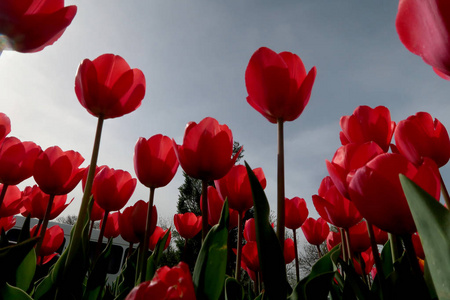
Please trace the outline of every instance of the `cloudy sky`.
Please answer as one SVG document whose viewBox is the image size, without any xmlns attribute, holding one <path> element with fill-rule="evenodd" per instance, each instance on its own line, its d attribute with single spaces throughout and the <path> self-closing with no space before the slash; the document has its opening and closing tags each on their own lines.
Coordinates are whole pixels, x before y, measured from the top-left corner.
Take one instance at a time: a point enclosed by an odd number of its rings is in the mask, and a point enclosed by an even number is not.
<svg viewBox="0 0 450 300">
<path fill-rule="evenodd" d="M 339 118 L 351 114 L 358 105 L 387 106 L 396 122 L 420 111 L 426 111 L 442 121 L 445 126 L 450 127 L 450 83 L 440 78 L 418 57 L 408 52 L 399 40 L 395 28 L 395 19 L 398 2 L 390 0 L 364 1 L 356 0 L 336 1 L 314 0 L 282 1 L 251 0 L 243 1 L 169 0 L 162 1 L 78 0 L 65 3 L 78 5 L 77 15 L 62 37 L 54 44 L 37 53 L 27 55 L 4 50 L 0 58 L 0 110 L 11 118 L 13 135 L 23 140 L 32 140 L 44 148 L 57 145 L 64 150 L 77 150 L 86 160 L 83 167 L 90 161 L 96 121 L 79 103 L 74 92 L 74 79 L 79 64 L 84 58 L 94 59 L 105 52 L 121 55 L 133 67 L 143 70 L 147 83 L 147 91 L 141 107 L 130 115 L 105 121 L 98 164 L 106 164 L 113 168 L 128 170 L 134 177 L 133 158 L 134 146 L 139 137 L 148 137 L 160 133 L 172 137 L 181 144 L 186 123 L 210 116 L 229 126 L 235 138 L 245 149 L 244 158 L 253 168 L 262 167 L 268 180 L 266 191 L 272 208 L 276 211 L 276 127 L 249 106 L 246 100 L 244 73 L 251 55 L 263 45 L 277 52 L 289 51 L 301 56 L 307 70 L 316 65 L 317 75 L 310 102 L 299 119 L 285 124 L 286 178 L 286 197 L 298 196 L 307 199 L 310 216 L 317 217 L 310 196 L 315 194 L 323 177 L 327 175 L 325 164 L 339 146 Z M 184 182 L 180 168 L 173 181 L 167 186 L 156 190 L 155 200 L 160 216 L 169 220 L 175 212 L 179 186 Z M 76 199 L 63 214 L 77 214 L 81 200 L 81 185 L 69 195 Z M 129 204 L 148 198 L 149 190 L 139 184 Z M 25 185 L 35 184 L 29 179 Z M 444 166 L 444 179 L 448 176 Z"/>
</svg>

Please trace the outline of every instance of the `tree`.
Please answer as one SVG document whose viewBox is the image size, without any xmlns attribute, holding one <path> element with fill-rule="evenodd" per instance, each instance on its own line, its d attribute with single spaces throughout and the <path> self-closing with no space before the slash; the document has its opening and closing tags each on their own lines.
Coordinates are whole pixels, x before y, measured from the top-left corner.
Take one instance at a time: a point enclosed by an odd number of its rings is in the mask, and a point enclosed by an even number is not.
<svg viewBox="0 0 450 300">
<path fill-rule="evenodd" d="M 78 218 L 77 215 L 68 215 L 66 216 L 61 216 L 56 219 L 57 222 L 70 225 L 74 225 L 76 222 Z"/>
</svg>

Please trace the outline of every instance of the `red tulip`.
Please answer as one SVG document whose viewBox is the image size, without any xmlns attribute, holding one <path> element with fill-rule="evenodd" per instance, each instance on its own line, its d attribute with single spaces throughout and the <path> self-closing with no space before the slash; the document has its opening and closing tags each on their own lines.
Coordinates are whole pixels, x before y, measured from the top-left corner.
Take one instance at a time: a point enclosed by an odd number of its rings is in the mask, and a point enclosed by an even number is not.
<svg viewBox="0 0 450 300">
<path fill-rule="evenodd" d="M 425 112 L 419 112 L 414 115 L 409 117 L 405 120 L 400 121 L 397 126 L 395 132 L 395 140 L 398 151 L 416 165 L 420 165 L 425 157 L 431 158 L 436 163 L 438 167 L 441 167 L 449 161 L 450 157 L 450 140 L 446 129 L 439 120 L 435 119 L 434 122 L 431 115 Z"/>
<path fill-rule="evenodd" d="M 419 235 L 416 233 L 417 234 L 412 234 L 411 237 L 414 249 L 417 257 L 423 260 L 425 259 L 425 256 L 423 248 Z"/>
<path fill-rule="evenodd" d="M 95 198 L 93 204 L 92 209 L 90 215 L 90 221 L 95 221 L 102 220 L 105 212 L 104 209 L 103 209 L 96 203 Z"/>
<path fill-rule="evenodd" d="M 295 197 L 291 199 L 285 198 L 285 226 L 290 229 L 296 229 L 300 228 L 308 216 L 309 213 L 307 207 L 305 200 L 303 198 Z"/>
<path fill-rule="evenodd" d="M 32 186 L 27 186 L 22 193 L 22 202 L 23 206 L 20 212 L 24 217 L 31 216 L 31 218 L 35 218 L 43 220 L 48 204 L 50 197 L 51 196 L 41 191 L 41 189 L 36 185 Z M 67 195 L 61 195 L 59 196 L 55 196 L 52 205 L 50 213 L 48 219 L 52 220 L 58 217 L 71 202 L 72 204 L 73 198 L 70 202 L 66 203 Z"/>
<path fill-rule="evenodd" d="M 92 115 L 106 119 L 120 117 L 134 111 L 140 106 L 145 94 L 146 86 L 144 74 L 138 69 L 132 69 L 122 57 L 112 54 L 103 54 L 92 61 L 88 59 L 83 60 L 78 69 L 75 81 L 75 91 L 79 101 L 84 108 Z"/>
<path fill-rule="evenodd" d="M 335 247 L 337 245 L 342 242 L 342 240 L 340 232 L 330 231 L 329 231 L 326 241 L 328 251 L 329 251 Z"/>
<path fill-rule="evenodd" d="M 285 264 L 288 264 L 292 262 L 295 258 L 295 250 L 294 241 L 291 239 L 289 238 L 285 240 L 284 247 L 284 254 Z"/>
<path fill-rule="evenodd" d="M 292 121 L 298 118 L 301 114 L 309 101 L 316 74 L 316 69 L 314 66 L 307 74 L 302 61 L 297 55 L 289 52 L 282 52 L 278 54 L 270 49 L 263 46 L 253 54 L 246 69 L 245 78 L 246 86 L 248 94 L 247 101 L 253 108 L 259 112 L 272 123 L 277 123 L 277 120 L 286 121 Z"/>
<path fill-rule="evenodd" d="M 41 152 L 41 148 L 32 142 L 22 142 L 18 139 L 14 137 L 7 137 L 3 142 L 0 149 L 0 182 L 9 185 L 16 185 L 28 178 L 32 176 L 34 164 L 36 159 Z"/>
<path fill-rule="evenodd" d="M 369 274 L 372 270 L 374 268 L 375 260 L 372 252 L 370 248 L 368 250 L 361 253 L 361 258 L 364 262 L 364 271 L 361 267 L 361 265 L 358 259 L 353 258 L 353 263 L 355 271 L 361 276 Z"/>
<path fill-rule="evenodd" d="M 147 281 L 133 288 L 133 289 L 127 296 L 126 300 L 150 299 L 158 300 L 169 299 L 175 299 L 196 300 L 195 292 L 191 276 L 188 265 L 181 261 L 177 266 L 171 268 L 164 266 L 158 269 L 154 277 L 151 281 Z"/>
<path fill-rule="evenodd" d="M 138 237 L 141 242 L 144 240 L 146 224 L 147 219 L 148 203 L 142 200 L 138 200 L 134 205 L 134 209 L 131 215 L 131 220 L 134 232 L 134 234 Z M 152 211 L 150 233 L 152 233 L 155 229 L 157 221 L 157 211 L 156 206 L 153 206 Z"/>
<path fill-rule="evenodd" d="M 118 211 L 113 213 L 108 214 L 105 231 L 103 236 L 108 239 L 111 238 L 116 238 L 119 234 L 119 213 Z M 100 223 L 100 227 L 104 226 L 103 225 L 103 218 Z"/>
<path fill-rule="evenodd" d="M 194 213 L 190 212 L 186 212 L 188 213 L 180 214 L 175 214 L 174 217 L 174 223 L 177 230 L 180 235 L 181 236 L 186 239 L 190 239 L 194 237 L 201 231 L 202 227 L 202 217 L 200 216 L 196 216 Z"/>
<path fill-rule="evenodd" d="M 218 224 L 220 219 L 224 201 L 213 186 L 208 186 L 207 190 L 208 212 L 208 224 L 212 226 Z M 230 218 L 229 221 L 229 229 L 237 227 L 238 223 L 238 212 L 230 208 L 229 213 Z M 203 200 L 201 195 L 200 200 L 200 207 L 202 210 L 202 202 Z"/>
<path fill-rule="evenodd" d="M 389 237 L 387 232 L 382 230 L 377 227 L 372 225 L 373 230 L 374 232 L 376 243 L 379 245 L 383 245 L 387 242 Z"/>
<path fill-rule="evenodd" d="M 160 241 L 162 239 L 169 229 L 167 229 L 165 230 L 158 226 L 157 225 L 150 237 L 149 244 L 149 249 L 152 251 L 154 251 L 156 246 L 159 240 Z M 169 235 L 167 240 L 164 246 L 164 251 L 169 246 L 171 238 L 171 232 L 169 232 Z"/>
<path fill-rule="evenodd" d="M 369 161 L 379 154 L 383 153 L 383 150 L 374 142 L 369 142 L 362 144 L 351 143 L 340 147 L 335 153 L 331 162 L 326 159 L 326 164 L 328 172 L 334 184 L 339 191 L 345 198 L 349 198 L 348 190 L 348 185 L 355 171 L 359 168 L 363 166 Z"/>
<path fill-rule="evenodd" d="M 10 216 L 6 217 L 1 217 L 0 220 L 0 234 L 2 230 L 6 232 L 12 228 L 16 223 L 16 218 L 13 216 Z"/>
<path fill-rule="evenodd" d="M 239 155 L 240 151 L 232 157 L 233 145 L 233 139 L 231 130 L 225 125 L 221 125 L 213 118 L 207 117 L 199 123 L 191 122 L 187 124 L 182 145 L 177 145 L 173 139 L 174 148 L 178 159 L 184 171 L 191 177 L 208 181 L 219 179 L 226 175 L 233 165 Z"/>
<path fill-rule="evenodd" d="M 140 182 L 147 187 L 152 188 L 150 187 L 156 188 L 166 186 L 173 178 L 177 170 L 179 163 L 174 150 L 172 141 L 169 137 L 160 134 L 153 136 L 147 140 L 141 137 L 136 144 L 134 156 L 134 168 L 137 176 Z"/>
<path fill-rule="evenodd" d="M 437 166 L 432 160 L 425 158 L 422 166 L 416 167 L 403 156 L 398 154 L 392 154 L 388 153 L 379 155 L 362 168 L 358 169 L 349 185 L 349 191 L 352 201 L 362 215 L 367 221 L 383 230 L 396 234 L 416 233 L 416 228 L 399 179 L 399 174 L 403 174 L 417 184 L 435 198 L 439 200 L 440 190 L 440 183 Z"/>
<path fill-rule="evenodd" d="M 260 270 L 260 266 L 258 254 L 257 244 L 256 242 L 252 242 L 250 241 L 245 244 L 242 248 L 242 259 L 246 266 L 251 270 L 255 272 L 259 272 Z"/>
<path fill-rule="evenodd" d="M 0 112 L 0 143 L 4 140 L 7 135 L 11 132 L 11 123 L 9 117 L 5 114 Z"/>
<path fill-rule="evenodd" d="M 425 63 L 431 65 L 438 75 L 448 80 L 450 75 L 450 50 L 448 46 L 448 40 L 450 33 L 450 3 L 445 0 L 400 0 L 396 20 L 396 28 L 401 41 L 408 50 L 417 55 L 421 56 Z"/>
<path fill-rule="evenodd" d="M 246 241 L 248 242 L 253 241 L 251 242 L 256 242 L 256 236 L 255 219 L 253 218 L 249 218 L 245 223 L 243 234 Z"/>
<path fill-rule="evenodd" d="M 21 198 L 22 195 L 18 187 L 14 185 L 10 186 L 8 186 L 3 202 L 1 203 L 0 210 L 0 218 L 11 216 L 19 213 L 21 209 L 22 205 Z M 0 194 L 3 189 L 5 185 L 1 184 L 0 184 Z"/>
<path fill-rule="evenodd" d="M 349 143 L 354 143 L 361 144 L 372 141 L 376 142 L 383 150 L 384 152 L 388 151 L 395 128 L 395 122 L 391 121 L 390 113 L 387 107 L 381 106 L 376 107 L 373 109 L 368 106 L 360 106 L 356 108 L 351 116 L 342 116 L 340 120 L 340 124 L 342 131 L 340 132 L 340 136 L 342 145 L 345 145 Z"/>
<path fill-rule="evenodd" d="M 106 211 L 116 211 L 122 209 L 126 204 L 134 192 L 136 186 L 137 180 L 131 177 L 131 175 L 126 171 L 113 169 L 106 166 L 95 176 L 92 189 L 92 195 L 99 206 Z"/>
<path fill-rule="evenodd" d="M 336 187 L 330 177 L 328 176 L 322 180 L 319 190 L 319 195 L 313 195 L 312 197 L 314 205 L 319 215 L 328 222 L 338 227 L 345 228 L 349 228 L 361 221 L 362 217 L 353 203 L 348 199 L 343 197 Z"/>
<path fill-rule="evenodd" d="M 246 167 L 242 165 L 234 165 L 231 169 L 225 176 L 218 180 L 215 180 L 215 185 L 219 193 L 223 199 L 228 199 L 229 207 L 237 211 L 242 214 L 253 206 L 253 197 L 249 179 Z M 266 181 L 265 176 L 261 168 L 257 168 L 253 170 L 263 189 L 266 187 Z"/>
<path fill-rule="evenodd" d="M 0 35 L 6 36 L 9 48 L 22 53 L 38 52 L 47 46 L 51 45 L 60 38 L 75 16 L 77 10 L 77 6 L 70 6 L 64 7 L 64 0 L 59 1 L 43 0 L 15 1 L 17 0 L 2 0 L 0 7 L 1 14 L 0 17 Z"/>
<path fill-rule="evenodd" d="M 134 231 L 133 224 L 133 216 L 134 208 L 133 206 L 129 206 L 124 209 L 122 213 L 119 214 L 119 232 L 122 238 L 126 241 L 130 243 L 138 243 L 141 241 L 140 240 L 136 235 Z M 155 221 L 155 227 L 156 225 L 156 219 Z M 145 201 L 139 200 L 143 202 Z M 145 231 L 145 226 L 144 229 Z"/>
<path fill-rule="evenodd" d="M 367 225 L 365 221 L 363 221 L 349 228 L 349 232 L 350 236 L 349 238 L 350 242 L 350 247 L 353 252 L 363 252 L 370 248 L 371 244 L 370 239 L 368 233 Z"/>
<path fill-rule="evenodd" d="M 244 261 L 241 261 L 241 268 L 245 270 L 250 278 L 253 282 L 256 282 L 258 276 L 257 272 L 254 271 L 247 267 Z M 237 249 L 233 249 L 234 252 Z"/>
<path fill-rule="evenodd" d="M 60 226 L 56 225 L 46 229 L 39 255 L 40 257 L 44 257 L 49 256 L 53 254 L 60 248 L 64 241 L 64 231 Z M 49 257 L 45 259 L 38 260 L 38 264 L 44 264 L 53 257 Z M 35 233 L 37 225 L 35 225 L 30 231 L 31 236 L 35 236 Z"/>
<path fill-rule="evenodd" d="M 312 218 L 308 218 L 303 224 L 301 228 L 303 232 L 306 239 L 310 244 L 318 246 L 322 244 L 326 239 L 330 230 L 329 231 L 329 227 L 327 223 L 324 219 L 320 218 L 316 220 Z"/>
<path fill-rule="evenodd" d="M 33 173 L 33 177 L 43 192 L 52 195 L 62 195 L 67 194 L 74 189 L 83 177 L 84 168 L 79 168 L 84 159 L 78 152 L 72 151 L 67 151 L 63 152 L 58 146 L 54 146 L 48 148 L 39 155 L 35 162 Z"/>
</svg>

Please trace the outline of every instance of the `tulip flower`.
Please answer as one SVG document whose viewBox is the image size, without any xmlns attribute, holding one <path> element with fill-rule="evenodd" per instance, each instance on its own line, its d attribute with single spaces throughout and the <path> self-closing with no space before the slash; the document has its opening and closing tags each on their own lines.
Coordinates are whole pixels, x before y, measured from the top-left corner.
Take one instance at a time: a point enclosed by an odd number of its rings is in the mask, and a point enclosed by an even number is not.
<svg viewBox="0 0 450 300">
<path fill-rule="evenodd" d="M 257 244 L 256 242 L 252 242 L 250 241 L 245 244 L 242 248 L 242 257 L 243 261 L 248 268 L 255 272 L 259 272 L 260 270 L 260 265 L 259 261 Z"/>
<path fill-rule="evenodd" d="M 37 252 L 38 260 L 38 264 L 41 265 L 46 263 L 52 259 L 56 251 L 60 248 L 64 241 L 64 231 L 60 226 L 56 225 L 49 228 L 45 231 L 45 235 L 43 237 L 43 241 L 38 254 Z M 39 234 L 34 231 L 39 230 L 35 225 L 30 231 L 31 237 Z"/>
<path fill-rule="evenodd" d="M 182 145 L 177 145 L 174 139 L 173 141 L 174 149 L 181 166 L 186 174 L 194 178 L 202 180 L 202 193 L 203 199 L 207 199 L 207 182 L 219 179 L 226 175 L 237 160 L 242 148 L 233 156 L 233 139 L 231 130 L 225 125 L 221 125 L 213 118 L 207 117 L 198 123 L 190 122 L 186 126 Z M 207 215 L 208 211 L 208 201 L 202 201 L 202 239 L 205 239 L 208 229 L 208 219 Z"/>
<path fill-rule="evenodd" d="M 403 156 L 399 154 L 393 154 L 389 153 L 379 155 L 368 163 L 363 167 L 357 170 L 349 186 L 349 191 L 351 199 L 363 217 L 369 222 L 383 230 L 396 234 L 411 234 L 417 231 L 399 179 L 399 174 L 403 174 L 417 184 L 435 198 L 439 200 L 440 190 L 440 186 L 437 165 L 431 160 L 424 157 L 424 162 L 420 167 L 416 167 Z"/>
<path fill-rule="evenodd" d="M 100 228 L 102 228 L 104 224 L 106 224 L 105 230 L 104 231 L 103 236 L 108 239 L 111 238 L 116 238 L 119 234 L 119 216 L 120 212 L 117 211 L 108 215 L 106 223 L 103 219 L 100 223 Z"/>
<path fill-rule="evenodd" d="M 196 300 L 195 292 L 189 268 L 187 264 L 181 261 L 177 266 L 171 268 L 164 266 L 158 269 L 154 277 L 151 281 L 147 281 L 133 288 L 126 298 L 126 300 L 150 299 L 175 299 Z"/>
<path fill-rule="evenodd" d="M 157 225 L 149 239 L 148 248 L 152 251 L 154 251 L 158 242 L 162 239 L 169 229 L 167 229 L 165 230 L 158 226 Z M 169 235 L 167 240 L 164 246 L 164 251 L 169 246 L 171 238 L 171 232 L 169 232 Z"/>
<path fill-rule="evenodd" d="M 7 135 L 11 132 L 11 123 L 9 117 L 5 114 L 0 112 L 0 143 L 3 142 L 3 141 Z"/>
<path fill-rule="evenodd" d="M 29 214 L 31 218 L 36 218 L 42 221 L 44 219 L 46 210 L 51 196 L 41 191 L 41 189 L 36 185 L 32 186 L 26 186 L 22 193 L 22 206 L 20 213 L 26 218 Z M 67 203 L 67 195 L 60 195 L 54 197 L 48 218 L 50 220 L 57 218 L 64 210 L 74 199 Z"/>
<path fill-rule="evenodd" d="M 131 222 L 133 227 L 134 233 L 139 239 L 142 243 L 144 241 L 146 229 L 147 214 L 148 208 L 148 203 L 142 200 L 138 200 L 134 205 L 134 209 L 131 215 Z M 152 206 L 152 215 L 151 219 L 152 221 L 150 228 L 150 233 L 151 235 L 156 227 L 157 219 L 157 211 L 156 206 Z"/>
<path fill-rule="evenodd" d="M 356 272 L 357 273 L 361 276 L 365 276 L 371 273 L 372 270 L 374 266 L 375 261 L 374 259 L 373 252 L 369 250 L 360 253 L 359 259 L 353 259 L 353 265 Z M 361 267 L 364 266 L 364 268 Z"/>
<path fill-rule="evenodd" d="M 419 258 L 423 260 L 425 259 L 425 256 L 423 248 L 419 235 L 416 233 L 411 236 L 414 249 L 417 256 Z"/>
<path fill-rule="evenodd" d="M 354 111 L 352 115 L 348 116 L 342 116 L 340 120 L 340 125 L 342 130 L 340 133 L 340 137 L 342 145 L 345 145 L 349 143 L 354 143 L 361 144 L 372 141 L 378 144 L 383 151 L 387 152 L 392 139 L 395 127 L 395 122 L 391 121 L 390 112 L 385 106 L 379 106 L 372 109 L 368 106 L 359 106 Z"/>
<path fill-rule="evenodd" d="M 440 167 L 446 164 L 450 158 L 450 140 L 446 129 L 438 119 L 433 119 L 431 115 L 425 112 L 419 112 L 414 115 L 409 117 L 405 120 L 400 121 L 397 126 L 395 132 L 395 141 L 398 151 L 414 164 L 419 165 L 423 162 L 423 158 L 426 157 L 430 158 Z"/>
<path fill-rule="evenodd" d="M 116 118 L 132 112 L 140 106 L 145 94 L 146 86 L 144 74 L 138 69 L 131 69 L 127 62 L 120 56 L 112 54 L 103 54 L 92 61 L 88 59 L 83 60 L 78 69 L 75 81 L 75 91 L 80 104 L 92 115 L 103 119 Z"/>
<path fill-rule="evenodd" d="M 378 245 L 385 245 L 388 239 L 388 234 L 387 232 L 380 229 L 375 226 L 372 225 L 374 231 L 375 239 L 375 240 Z"/>
<path fill-rule="evenodd" d="M 292 262 L 296 256 L 295 251 L 296 251 L 296 247 L 294 246 L 294 242 L 293 240 L 289 238 L 290 239 L 286 239 L 284 245 L 284 254 L 285 264 L 288 264 Z"/>
<path fill-rule="evenodd" d="M 326 159 L 326 164 L 328 172 L 334 184 L 339 191 L 345 198 L 349 199 L 348 189 L 348 185 L 355 171 L 359 168 L 363 166 L 369 161 L 378 155 L 383 153 L 383 150 L 374 142 L 369 142 L 361 144 L 350 143 L 340 147 L 335 153 L 331 162 Z"/>
<path fill-rule="evenodd" d="M 0 206 L 0 218 L 11 216 L 19 213 L 21 209 L 22 206 L 21 199 L 22 194 L 17 186 L 13 185 L 14 186 L 9 186 L 5 194 L 4 199 Z M 0 183 L 0 194 L 4 189 L 4 185 Z"/>
<path fill-rule="evenodd" d="M 208 186 L 207 190 L 208 212 L 208 224 L 211 226 L 218 224 L 220 219 L 224 201 L 213 186 Z M 229 208 L 229 225 L 228 227 L 230 230 L 238 226 L 238 211 Z M 200 196 L 200 210 L 203 206 L 202 203 L 204 197 Z"/>
<path fill-rule="evenodd" d="M 253 218 L 249 218 L 245 223 L 243 234 L 246 241 L 249 242 L 251 241 L 256 242 L 256 236 L 255 219 Z"/>
<path fill-rule="evenodd" d="M 340 232 L 333 231 L 329 231 L 326 241 L 328 252 L 341 242 L 342 239 L 341 236 Z"/>
<path fill-rule="evenodd" d="M 190 212 L 186 212 L 188 213 L 180 214 L 175 214 L 174 217 L 174 224 L 180 236 L 186 239 L 190 239 L 194 237 L 200 232 L 202 223 L 202 217 L 200 216 L 196 216 L 194 213 Z"/>
<path fill-rule="evenodd" d="M 132 215 L 134 211 L 134 207 L 133 206 L 129 206 L 124 209 L 122 213 L 119 214 L 119 231 L 120 235 L 123 239 L 131 244 L 131 248 L 132 248 L 132 244 L 137 243 L 139 243 L 139 238 L 135 235 L 132 221 L 133 221 Z M 146 203 L 144 201 L 140 200 L 144 203 Z M 156 223 L 155 221 L 155 225 L 156 227 Z"/>
<path fill-rule="evenodd" d="M 322 181 L 317 195 L 312 196 L 314 206 L 321 217 L 328 222 L 340 228 L 349 228 L 361 221 L 362 217 L 353 203 L 348 199 L 344 198 L 338 190 L 329 176 L 327 176 Z"/>
<path fill-rule="evenodd" d="M 314 66 L 307 74 L 302 61 L 297 55 L 289 52 L 285 52 L 277 53 L 266 47 L 262 47 L 253 54 L 250 60 L 245 73 L 245 81 L 248 94 L 247 101 L 251 106 L 265 117 L 269 122 L 277 124 L 278 132 L 278 147 L 277 176 L 278 180 L 277 193 L 277 235 L 283 249 L 285 231 L 285 210 L 284 203 L 285 199 L 284 174 L 284 122 L 296 120 L 301 114 L 309 101 L 316 74 L 316 69 Z"/>
<path fill-rule="evenodd" d="M 449 1 L 441 0 L 426 1 L 418 0 L 400 0 L 396 20 L 396 26 L 397 32 L 401 41 L 408 50 L 422 58 L 424 62 L 433 67 L 434 71 L 443 78 L 449 80 L 450 78 L 450 50 L 448 46 L 448 38 L 450 34 L 450 17 L 448 13 L 450 9 Z"/>
<path fill-rule="evenodd" d="M 368 249 L 370 248 L 371 244 L 368 233 L 366 221 L 363 221 L 349 228 L 349 232 L 350 236 L 349 238 L 350 242 L 350 249 L 354 252 L 364 252 Z"/>
<path fill-rule="evenodd" d="M 1 217 L 0 220 L 0 234 L 2 231 L 6 232 L 12 228 L 16 223 L 16 218 L 13 216 L 10 216 L 6 217 Z"/>
<path fill-rule="evenodd" d="M 38 0 L 32 0 L 24 2 L 13 0 L 2 0 L 0 7 L 0 35 L 6 36 L 6 49 L 11 49 L 19 52 L 26 53 L 37 52 L 52 44 L 60 38 L 66 29 L 71 23 L 77 11 L 77 7 L 75 5 L 64 7 L 64 1 Z"/>
<path fill-rule="evenodd" d="M 303 224 L 302 227 L 301 227 L 305 237 L 308 242 L 313 245 L 320 246 L 326 239 L 330 230 L 329 231 L 329 227 L 327 223 L 323 218 L 319 218 L 316 220 L 312 218 L 308 218 Z"/>
</svg>

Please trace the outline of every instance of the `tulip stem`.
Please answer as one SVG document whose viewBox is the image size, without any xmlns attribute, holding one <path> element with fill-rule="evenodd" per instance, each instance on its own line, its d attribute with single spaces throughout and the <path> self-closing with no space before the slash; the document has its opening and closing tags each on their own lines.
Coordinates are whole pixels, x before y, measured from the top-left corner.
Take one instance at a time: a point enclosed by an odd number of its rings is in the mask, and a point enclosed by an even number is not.
<svg viewBox="0 0 450 300">
<path fill-rule="evenodd" d="M 391 249 L 392 261 L 395 265 L 395 263 L 399 258 L 399 251 L 398 247 L 399 247 L 397 238 L 394 234 L 390 233 L 388 233 L 389 239 L 391 245 Z"/>
<path fill-rule="evenodd" d="M 345 233 L 343 229 L 344 228 L 340 228 L 341 238 L 341 249 L 342 253 L 343 261 L 347 263 L 348 262 L 347 251 L 347 243 L 345 237 Z"/>
<path fill-rule="evenodd" d="M 371 244 L 372 252 L 375 262 L 375 264 L 377 272 L 377 277 L 379 280 L 381 290 L 383 295 L 387 294 L 387 289 L 385 281 L 385 277 L 378 249 L 372 224 L 368 221 L 366 219 L 366 223 Z"/>
<path fill-rule="evenodd" d="M 36 256 L 38 257 L 40 253 L 40 251 L 43 241 L 48 224 L 51 210 L 54 198 L 55 198 L 55 195 L 50 195 L 48 203 L 45 214 L 44 213 L 44 218 L 40 232 L 39 236 L 39 240 L 36 246 Z"/>
<path fill-rule="evenodd" d="M 142 242 L 142 247 L 140 250 L 140 257 L 139 266 L 141 266 L 137 269 L 140 270 L 140 283 L 144 282 L 146 281 L 147 263 L 147 256 L 149 244 L 149 240 L 151 235 L 150 229 L 151 230 L 152 217 L 153 205 L 154 199 L 155 187 L 151 187 L 150 190 L 150 194 L 147 213 L 146 227 L 145 232 L 144 239 Z"/>
<path fill-rule="evenodd" d="M 244 213 L 240 212 L 238 214 L 238 235 L 237 248 L 236 267 L 235 274 L 235 278 L 239 283 L 240 281 L 240 276 L 242 249 L 242 242 L 243 228 L 242 224 L 243 214 Z"/>
<path fill-rule="evenodd" d="M 9 185 L 7 184 L 3 184 L 0 196 L 0 209 L 2 205 L 2 204 L 6 194 L 7 189 Z"/>
<path fill-rule="evenodd" d="M 284 156 L 284 123 L 282 119 L 277 119 L 278 137 L 277 172 L 277 234 L 281 248 L 282 253 L 284 249 L 285 229 L 285 191 Z"/>
<path fill-rule="evenodd" d="M 317 250 L 319 259 L 322 258 L 322 253 L 320 249 L 320 246 L 318 245 L 316 245 Z"/>
<path fill-rule="evenodd" d="M 441 191 L 444 198 L 444 200 L 448 209 L 450 209 L 450 197 L 445 184 L 443 180 L 441 173 L 440 175 Z"/>
<path fill-rule="evenodd" d="M 103 238 L 107 223 L 109 213 L 110 212 L 105 210 L 103 218 L 102 226 L 101 226 L 99 235 L 96 247 L 95 258 L 97 258 L 100 254 L 102 249 L 103 239 Z"/>
<path fill-rule="evenodd" d="M 208 232 L 208 210 L 207 191 L 207 187 L 208 185 L 206 180 L 202 180 L 202 244 L 205 239 Z"/>
<path fill-rule="evenodd" d="M 300 279 L 299 268 L 299 264 L 298 251 L 297 244 L 296 229 L 293 229 L 293 238 L 294 242 L 295 258 L 296 276 L 296 277 L 298 283 Z"/>
<path fill-rule="evenodd" d="M 349 230 L 348 228 L 344 228 L 345 238 L 347 245 L 348 254 L 348 258 L 349 262 L 352 262 L 353 257 L 352 253 L 351 244 L 351 240 Z"/>
</svg>

